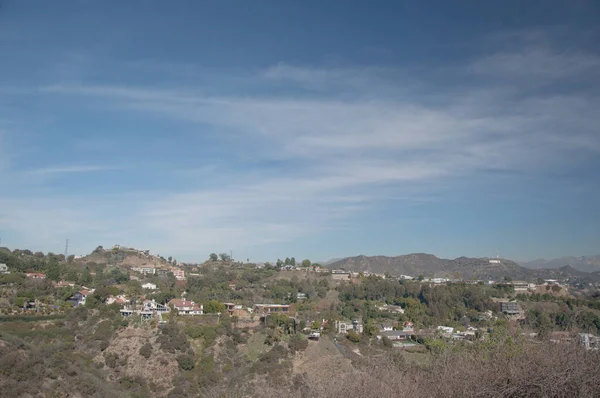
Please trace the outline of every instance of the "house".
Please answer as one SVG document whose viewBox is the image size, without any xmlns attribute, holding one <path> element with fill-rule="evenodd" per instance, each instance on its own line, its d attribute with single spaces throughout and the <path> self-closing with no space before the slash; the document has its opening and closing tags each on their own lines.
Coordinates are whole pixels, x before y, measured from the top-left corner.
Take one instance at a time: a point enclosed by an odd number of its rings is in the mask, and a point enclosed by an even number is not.
<svg viewBox="0 0 600 398">
<path fill-rule="evenodd" d="M 105 304 L 110 305 L 114 303 L 117 304 L 121 305 L 125 304 L 129 301 L 126 296 L 122 295 L 114 296 L 110 295 L 107 299 Z"/>
<path fill-rule="evenodd" d="M 297 293 L 297 301 L 307 300 L 305 299 L 307 299 L 307 295 L 304 293 L 299 293 L 301 292 Z"/>
<path fill-rule="evenodd" d="M 167 275 L 169 272 L 169 270 L 165 269 L 156 269 L 155 272 L 156 275 L 159 276 L 167 276 Z"/>
<path fill-rule="evenodd" d="M 156 284 L 152 283 L 146 283 L 142 285 L 142 288 L 145 289 L 152 290 L 156 290 L 157 286 Z"/>
<path fill-rule="evenodd" d="M 572 336 L 570 332 L 564 331 L 554 331 L 550 333 L 550 337 L 549 340 L 554 343 L 567 343 L 572 341 Z"/>
<path fill-rule="evenodd" d="M 397 341 L 408 340 L 411 334 L 407 332 L 396 330 L 390 330 L 388 331 L 384 331 L 380 332 L 377 336 L 378 339 L 383 339 L 381 338 L 386 337 L 389 339 L 393 341 Z"/>
<path fill-rule="evenodd" d="M 381 332 L 392 331 L 393 329 L 393 324 L 390 322 L 384 322 L 379 325 L 379 331 Z"/>
<path fill-rule="evenodd" d="M 237 284 L 235 280 L 231 280 L 229 284 L 229 288 L 233 290 L 236 290 Z"/>
<path fill-rule="evenodd" d="M 151 267 L 141 267 L 139 270 L 139 272 L 145 275 L 154 275 L 156 272 L 155 268 Z"/>
<path fill-rule="evenodd" d="M 43 273 L 26 273 L 26 276 L 31 279 L 45 279 L 46 277 L 47 276 Z"/>
<path fill-rule="evenodd" d="M 70 287 L 74 287 L 75 283 L 74 282 L 60 281 L 58 282 L 53 282 L 53 287 L 55 288 Z"/>
<path fill-rule="evenodd" d="M 578 333 L 578 337 L 580 345 L 581 345 L 587 350 L 593 350 L 597 351 L 600 350 L 600 337 L 594 335 L 589 333 Z"/>
<path fill-rule="evenodd" d="M 377 308 L 379 311 L 393 313 L 397 313 L 402 314 L 404 313 L 404 309 L 400 306 L 394 305 L 389 305 L 385 304 L 387 305 L 378 306 Z"/>
<path fill-rule="evenodd" d="M 259 314 L 282 313 L 286 314 L 290 312 L 290 305 L 270 304 L 255 304 L 253 309 L 254 313 Z"/>
<path fill-rule="evenodd" d="M 454 332 L 454 328 L 452 327 L 443 326 L 439 326 L 438 325 L 437 330 L 444 335 L 450 335 Z"/>
<path fill-rule="evenodd" d="M 332 279 L 337 280 L 349 280 L 353 277 L 352 276 L 351 272 L 341 271 L 334 270 L 333 272 L 332 270 Z"/>
<path fill-rule="evenodd" d="M 85 305 L 87 297 L 93 294 L 93 290 L 85 290 L 85 289 L 74 293 L 72 296 L 67 299 L 67 301 L 71 302 L 74 306 Z"/>
<path fill-rule="evenodd" d="M 518 315 L 520 312 L 518 307 L 518 303 L 515 301 L 504 301 L 506 302 L 501 302 L 501 311 L 505 314 L 510 316 L 514 315 Z"/>
<path fill-rule="evenodd" d="M 185 271 L 181 269 L 177 268 L 170 268 L 170 270 L 169 271 L 173 273 L 173 274 L 177 280 L 185 280 Z"/>
<path fill-rule="evenodd" d="M 404 322 L 403 329 L 404 332 L 408 332 L 410 333 L 414 332 L 414 326 L 413 322 L 409 321 L 405 321 L 407 322 Z"/>
<path fill-rule="evenodd" d="M 203 305 L 199 305 L 193 301 L 188 300 L 184 299 L 173 299 L 168 303 L 178 310 L 179 315 L 203 315 Z"/>
<path fill-rule="evenodd" d="M 0 263 L 0 274 L 7 274 L 9 273 L 7 265 L 3 263 Z"/>
<path fill-rule="evenodd" d="M 337 333 L 344 334 L 348 333 L 350 331 L 354 331 L 358 333 L 363 333 L 364 326 L 361 321 L 355 320 L 353 321 L 336 321 L 335 326 Z"/>
</svg>

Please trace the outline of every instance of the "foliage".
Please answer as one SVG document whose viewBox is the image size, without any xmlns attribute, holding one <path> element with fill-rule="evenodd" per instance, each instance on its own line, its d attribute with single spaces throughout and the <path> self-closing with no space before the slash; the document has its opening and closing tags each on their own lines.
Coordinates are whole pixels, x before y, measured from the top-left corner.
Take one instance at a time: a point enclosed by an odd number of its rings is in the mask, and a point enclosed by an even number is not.
<svg viewBox="0 0 600 398">
<path fill-rule="evenodd" d="M 146 359 L 149 358 L 152 354 L 152 345 L 148 342 L 147 342 L 140 348 L 139 353 L 141 355 Z"/>
<path fill-rule="evenodd" d="M 361 338 L 360 334 L 354 331 L 349 331 L 346 336 L 346 338 L 350 341 L 354 343 L 356 343 L 360 342 Z"/>
<path fill-rule="evenodd" d="M 177 356 L 177 361 L 180 368 L 184 370 L 189 370 L 193 369 L 195 365 L 195 361 L 193 356 L 189 354 L 181 354 Z"/>
<path fill-rule="evenodd" d="M 225 305 L 216 300 L 209 300 L 203 305 L 203 309 L 205 313 L 224 313 L 226 309 Z"/>
</svg>

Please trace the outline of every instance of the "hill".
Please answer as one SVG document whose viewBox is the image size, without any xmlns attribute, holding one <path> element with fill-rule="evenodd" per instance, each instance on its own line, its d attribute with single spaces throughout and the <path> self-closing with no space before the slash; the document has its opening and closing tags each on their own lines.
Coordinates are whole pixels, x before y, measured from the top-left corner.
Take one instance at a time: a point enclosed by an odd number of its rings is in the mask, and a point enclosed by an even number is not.
<svg viewBox="0 0 600 398">
<path fill-rule="evenodd" d="M 594 256 L 583 256 L 577 257 L 571 256 L 548 260 L 542 259 L 537 259 L 532 261 L 519 263 L 521 266 L 534 269 L 543 268 L 545 269 L 558 268 L 569 265 L 570 266 L 577 270 L 587 272 L 593 272 L 600 271 L 600 255 L 596 255 Z"/>
<path fill-rule="evenodd" d="M 442 259 L 430 254 L 420 253 L 414 253 L 395 257 L 379 256 L 366 256 L 362 255 L 343 259 L 330 264 L 326 267 L 333 269 L 343 269 L 358 272 L 388 273 L 395 276 L 406 275 L 415 276 L 422 275 L 426 277 L 443 277 L 469 279 L 495 280 L 506 276 L 516 279 L 531 279 L 537 277 L 535 271 L 521 266 L 510 260 L 501 259 L 499 263 L 490 263 L 488 258 L 476 258 L 460 257 L 453 260 L 449 259 Z"/>
<path fill-rule="evenodd" d="M 110 249 L 104 249 L 101 245 L 91 253 L 75 260 L 75 264 L 84 265 L 90 263 L 115 265 L 126 268 L 137 267 L 143 267 L 164 268 L 173 265 L 166 259 L 158 255 L 153 255 L 148 252 L 131 248 L 117 247 Z"/>
</svg>

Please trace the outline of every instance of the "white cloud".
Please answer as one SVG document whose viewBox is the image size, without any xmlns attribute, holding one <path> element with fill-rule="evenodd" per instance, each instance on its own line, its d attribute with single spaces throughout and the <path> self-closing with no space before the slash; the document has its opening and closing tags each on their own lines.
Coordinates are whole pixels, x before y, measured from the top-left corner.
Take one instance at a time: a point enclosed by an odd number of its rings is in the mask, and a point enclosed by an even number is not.
<svg viewBox="0 0 600 398">
<path fill-rule="evenodd" d="M 105 171 L 120 170 L 121 168 L 116 166 L 96 165 L 67 165 L 69 166 L 47 167 L 25 171 L 27 174 L 36 175 L 68 174 L 71 173 L 81 173 L 94 172 Z"/>
</svg>

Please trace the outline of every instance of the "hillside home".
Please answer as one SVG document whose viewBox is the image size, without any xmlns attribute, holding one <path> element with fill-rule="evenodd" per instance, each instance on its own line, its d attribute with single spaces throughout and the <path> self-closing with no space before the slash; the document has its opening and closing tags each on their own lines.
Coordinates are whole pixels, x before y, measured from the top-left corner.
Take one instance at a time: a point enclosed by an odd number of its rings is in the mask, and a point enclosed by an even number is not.
<svg viewBox="0 0 600 398">
<path fill-rule="evenodd" d="M 152 290 L 156 290 L 157 286 L 156 284 L 152 283 L 146 283 L 141 286 L 144 289 Z"/>
<path fill-rule="evenodd" d="M 286 314 L 290 312 L 290 305 L 270 304 L 255 304 L 253 309 L 254 313 L 259 314 L 282 313 Z"/>
<path fill-rule="evenodd" d="M 438 326 L 437 329 L 442 335 L 450 337 L 449 336 L 454 332 L 454 328 L 452 327 L 442 326 Z"/>
<path fill-rule="evenodd" d="M 392 331 L 393 329 L 393 324 L 390 322 L 384 322 L 379 325 L 379 331 L 381 332 Z"/>
<path fill-rule="evenodd" d="M 123 295 L 113 296 L 112 295 L 107 298 L 106 303 L 107 305 L 116 304 L 122 305 L 127 303 L 129 301 L 126 296 Z"/>
<path fill-rule="evenodd" d="M 384 312 L 395 313 L 404 314 L 404 310 L 401 306 L 393 305 L 383 305 L 377 307 L 378 310 Z"/>
<path fill-rule="evenodd" d="M 600 350 L 600 337 L 594 335 L 589 333 L 579 333 L 578 335 L 579 343 L 587 350 L 593 350 L 597 351 Z"/>
<path fill-rule="evenodd" d="M 154 275 L 156 272 L 155 268 L 151 267 L 141 267 L 139 272 L 145 275 Z"/>
<path fill-rule="evenodd" d="M 178 310 L 178 315 L 203 315 L 203 305 L 201 304 L 199 305 L 193 301 L 188 300 L 184 299 L 173 299 L 168 303 L 173 307 Z"/>
<path fill-rule="evenodd" d="M 7 264 L 1 263 L 0 264 L 0 274 L 7 274 L 9 273 Z"/>
<path fill-rule="evenodd" d="M 85 289 L 74 293 L 72 296 L 67 299 L 67 301 L 71 302 L 74 306 L 85 305 L 87 297 L 91 295 L 94 291 L 86 290 Z"/>
<path fill-rule="evenodd" d="M 501 311 L 505 314 L 510 316 L 514 315 L 518 315 L 520 313 L 518 305 L 519 304 L 515 301 L 507 301 L 505 302 L 501 302 Z"/>
<path fill-rule="evenodd" d="M 355 320 L 353 321 L 336 321 L 335 326 L 337 333 L 344 334 L 348 333 L 350 331 L 354 331 L 358 333 L 363 333 L 363 331 L 364 325 L 359 320 Z"/>
<path fill-rule="evenodd" d="M 352 276 L 351 272 L 342 271 L 338 271 L 334 270 L 333 272 L 332 270 L 332 278 L 335 280 L 350 280 Z"/>
<path fill-rule="evenodd" d="M 307 300 L 305 299 L 307 299 L 307 295 L 304 293 L 302 293 L 298 292 L 297 295 L 297 301 Z"/>
<path fill-rule="evenodd" d="M 185 280 L 185 271 L 181 269 L 177 268 L 170 268 L 170 270 L 169 271 L 173 273 L 173 274 L 177 280 Z"/>
<path fill-rule="evenodd" d="M 408 340 L 411 334 L 407 332 L 396 330 L 390 330 L 388 331 L 384 331 L 380 332 L 377 336 L 378 339 L 383 339 L 381 338 L 386 337 L 389 339 L 393 341 L 397 341 Z"/>
<path fill-rule="evenodd" d="M 26 273 L 26 276 L 31 279 L 45 279 L 46 277 L 47 276 L 43 273 Z"/>
</svg>

